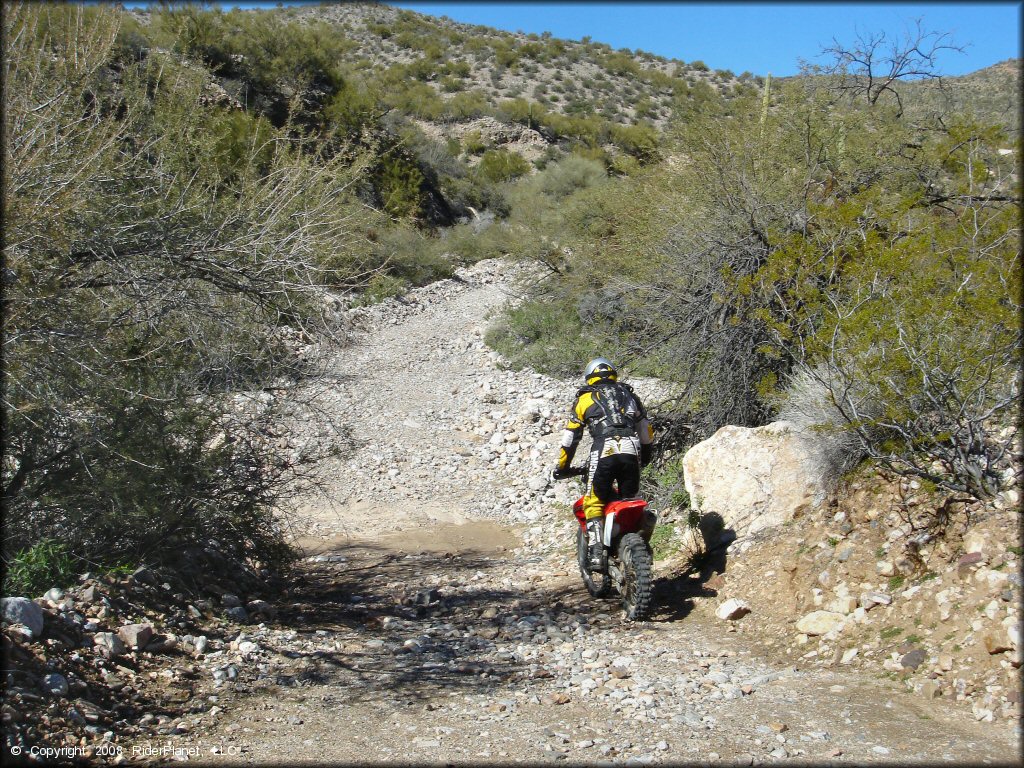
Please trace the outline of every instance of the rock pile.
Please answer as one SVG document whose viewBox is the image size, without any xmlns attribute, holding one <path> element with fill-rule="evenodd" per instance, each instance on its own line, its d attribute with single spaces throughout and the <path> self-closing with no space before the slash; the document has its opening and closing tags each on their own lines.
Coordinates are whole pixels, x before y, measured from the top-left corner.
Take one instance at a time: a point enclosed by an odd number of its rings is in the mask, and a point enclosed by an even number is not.
<svg viewBox="0 0 1024 768">
<path fill-rule="evenodd" d="M 66 754 L 84 759 L 111 758 L 121 763 L 131 740 L 187 732 L 212 708 L 212 702 L 201 695 L 214 687 L 214 669 L 220 665 L 234 623 L 228 607 L 239 600 L 229 593 L 220 598 L 193 590 L 199 568 L 207 568 L 218 556 L 212 551 L 183 557 L 181 570 L 173 574 L 142 568 L 127 576 L 83 574 L 74 588 L 53 588 L 35 599 L 22 596 L 3 598 L 3 651 L 9 661 L 2 712 L 8 748 L 27 750 L 31 747 L 71 750 Z M 216 588 L 215 578 L 237 591 L 267 579 L 235 569 L 231 575 L 206 570 L 206 583 Z M 266 602 L 252 598 L 247 606 L 256 615 Z"/>
<path fill-rule="evenodd" d="M 916 480 L 888 490 L 881 479 L 856 480 L 841 493 L 832 512 L 804 518 L 799 525 L 783 525 L 730 548 L 726 572 L 715 577 L 723 596 L 746 600 L 757 608 L 735 628 L 782 655 L 813 666 L 864 668 L 899 681 L 910 690 L 929 699 L 939 698 L 966 705 L 978 720 L 1019 722 L 1021 714 L 1021 552 L 1016 533 L 1020 514 L 1009 506 L 1014 489 L 1005 490 L 992 504 L 975 506 L 970 521 L 962 511 L 944 533 L 923 538 L 894 503 L 901 498 L 919 509 L 930 503 Z"/>
</svg>

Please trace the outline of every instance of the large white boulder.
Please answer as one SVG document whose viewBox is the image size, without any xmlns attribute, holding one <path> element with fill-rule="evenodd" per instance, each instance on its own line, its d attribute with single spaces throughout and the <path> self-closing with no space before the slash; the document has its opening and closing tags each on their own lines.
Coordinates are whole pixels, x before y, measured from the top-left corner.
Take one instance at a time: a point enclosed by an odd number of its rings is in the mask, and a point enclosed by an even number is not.
<svg viewBox="0 0 1024 768">
<path fill-rule="evenodd" d="M 685 485 L 694 507 L 704 514 L 720 514 L 726 528 L 742 536 L 784 523 L 825 503 L 835 486 L 835 463 L 830 442 L 811 429 L 802 429 L 792 422 L 780 421 L 756 428 L 724 426 L 711 437 L 693 446 L 685 455 L 683 460 Z"/>
</svg>

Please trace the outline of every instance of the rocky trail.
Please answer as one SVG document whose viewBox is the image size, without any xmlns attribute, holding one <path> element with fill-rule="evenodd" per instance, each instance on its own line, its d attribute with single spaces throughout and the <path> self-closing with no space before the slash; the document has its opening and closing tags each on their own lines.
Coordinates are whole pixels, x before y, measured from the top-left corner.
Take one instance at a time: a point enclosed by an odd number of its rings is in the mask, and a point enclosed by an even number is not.
<svg viewBox="0 0 1024 768">
<path fill-rule="evenodd" d="M 624 624 L 616 602 L 589 599 L 574 570 L 571 518 L 562 506 L 578 489 L 543 485 L 544 470 L 553 460 L 562 415 L 574 384 L 501 371 L 481 341 L 488 314 L 516 294 L 497 263 L 483 263 L 450 281 L 421 290 L 410 303 L 390 302 L 365 312 L 363 340 L 343 355 L 344 382 L 334 395 L 336 411 L 354 419 L 355 453 L 331 468 L 340 504 L 326 511 L 306 510 L 311 527 L 302 542 L 311 553 L 272 625 L 247 630 L 231 644 L 242 653 L 238 683 L 222 685 L 218 701 L 224 712 L 186 737 L 220 745 L 226 760 L 249 762 L 501 762 L 538 760 L 660 762 L 723 760 L 749 764 L 792 758 L 861 762 L 1008 761 L 1016 754 L 1012 737 L 940 703 L 911 700 L 894 683 L 772 660 L 745 646 L 744 639 L 691 613 L 694 602 L 715 597 L 697 574 L 661 575 L 651 622 Z"/>
<path fill-rule="evenodd" d="M 162 675 L 169 685 L 188 677 L 193 705 L 184 715 L 144 716 L 146 728 L 119 742 L 121 759 L 261 764 L 295 763 L 460 764 L 563 761 L 574 763 L 724 763 L 750 765 L 790 760 L 845 763 L 1016 763 L 1019 734 L 1008 721 L 982 722 L 950 701 L 910 696 L 902 685 L 864 670 L 797 662 L 702 608 L 721 599 L 704 574 L 658 561 L 654 612 L 647 623 L 626 624 L 616 601 L 589 598 L 575 570 L 574 523 L 566 506 L 579 492 L 573 482 L 551 487 L 545 480 L 575 383 L 504 370 L 482 341 L 489 314 L 517 296 L 518 286 L 532 275 L 499 262 L 482 262 L 450 279 L 349 315 L 359 330 L 354 344 L 339 353 L 324 410 L 352 430 L 344 451 L 321 468 L 330 500 L 312 496 L 301 506 L 296 540 L 307 555 L 274 605 L 252 601 L 215 639 L 181 638 L 193 665 Z M 656 393 L 657 382 L 633 381 L 644 397 Z"/>
</svg>

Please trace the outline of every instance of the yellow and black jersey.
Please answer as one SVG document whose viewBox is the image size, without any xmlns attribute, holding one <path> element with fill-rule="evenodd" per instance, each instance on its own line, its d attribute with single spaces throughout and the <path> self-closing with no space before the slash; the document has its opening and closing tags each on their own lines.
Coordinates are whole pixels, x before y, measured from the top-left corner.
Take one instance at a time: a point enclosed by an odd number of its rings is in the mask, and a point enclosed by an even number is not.
<svg viewBox="0 0 1024 768">
<path fill-rule="evenodd" d="M 641 446 L 651 445 L 653 439 L 653 431 L 642 403 L 631 387 L 625 384 L 609 381 L 580 389 L 563 433 L 558 468 L 563 469 L 569 466 L 582 437 L 583 427 L 587 426 L 594 441 L 594 449 L 599 455 L 625 453 L 641 456 Z"/>
</svg>

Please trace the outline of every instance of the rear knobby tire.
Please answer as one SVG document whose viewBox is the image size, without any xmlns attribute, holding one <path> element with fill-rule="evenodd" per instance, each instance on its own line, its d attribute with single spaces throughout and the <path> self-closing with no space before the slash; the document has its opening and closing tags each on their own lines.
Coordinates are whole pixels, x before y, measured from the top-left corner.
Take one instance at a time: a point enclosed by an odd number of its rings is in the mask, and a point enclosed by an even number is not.
<svg viewBox="0 0 1024 768">
<path fill-rule="evenodd" d="M 651 607 L 653 592 L 653 560 L 647 544 L 638 533 L 630 533 L 623 536 L 619 544 L 619 559 L 622 567 L 624 582 L 622 592 L 623 606 L 626 618 L 632 621 L 640 621 L 646 618 Z"/>
<path fill-rule="evenodd" d="M 582 579 L 590 595 L 597 597 L 604 597 L 609 594 L 612 584 L 610 576 L 606 573 L 592 573 L 589 569 L 589 549 L 587 535 L 581 526 L 577 529 L 577 551 L 579 567 Z"/>
</svg>

